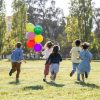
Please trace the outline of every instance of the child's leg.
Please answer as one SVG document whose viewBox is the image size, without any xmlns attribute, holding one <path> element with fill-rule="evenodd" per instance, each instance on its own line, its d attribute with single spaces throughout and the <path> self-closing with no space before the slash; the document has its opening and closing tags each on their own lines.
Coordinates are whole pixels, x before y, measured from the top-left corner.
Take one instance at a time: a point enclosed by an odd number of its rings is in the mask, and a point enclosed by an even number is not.
<svg viewBox="0 0 100 100">
<path fill-rule="evenodd" d="M 53 79 L 55 82 L 56 77 L 56 73 L 54 73 Z"/>
<path fill-rule="evenodd" d="M 80 75 L 81 74 L 77 73 L 77 80 L 80 81 Z"/>
<path fill-rule="evenodd" d="M 45 67 L 44 72 L 44 76 L 43 81 L 46 81 L 46 77 L 49 73 L 49 64 L 46 64 Z"/>
<path fill-rule="evenodd" d="M 21 68 L 21 63 L 17 63 L 16 70 L 17 68 L 16 79 L 20 78 L 19 77 L 20 71 L 21 71 L 20 66 Z"/>
<path fill-rule="evenodd" d="M 85 72 L 85 78 L 88 78 L 88 74 L 89 73 Z"/>
<path fill-rule="evenodd" d="M 13 73 L 16 71 L 16 62 L 12 62 L 12 68 L 9 73 L 10 77 L 12 74 Z"/>
<path fill-rule="evenodd" d="M 59 64 L 55 64 L 54 69 L 53 78 L 53 82 L 54 80 L 55 81 L 57 73 L 58 73 L 59 69 Z M 55 83 L 56 82 L 54 82 L 54 83 Z"/>
<path fill-rule="evenodd" d="M 84 74 L 85 73 L 81 74 L 83 83 L 84 81 Z"/>
<path fill-rule="evenodd" d="M 75 64 L 74 62 L 72 65 L 72 71 L 70 73 L 70 77 L 72 77 L 76 70 L 77 66 L 76 62 Z"/>
</svg>

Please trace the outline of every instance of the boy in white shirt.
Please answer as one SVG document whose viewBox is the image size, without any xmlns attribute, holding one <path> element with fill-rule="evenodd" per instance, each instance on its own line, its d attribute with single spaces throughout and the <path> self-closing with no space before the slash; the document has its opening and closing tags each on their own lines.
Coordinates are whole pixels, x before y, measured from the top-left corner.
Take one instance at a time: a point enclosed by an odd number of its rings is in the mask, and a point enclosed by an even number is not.
<svg viewBox="0 0 100 100">
<path fill-rule="evenodd" d="M 72 68 L 72 70 L 70 74 L 70 76 L 71 78 L 77 69 L 78 71 L 78 66 L 81 60 L 79 59 L 80 51 L 82 50 L 80 46 L 81 42 L 78 38 L 76 41 L 75 39 L 75 47 L 72 48 L 70 52 L 71 54 Z M 80 81 L 80 76 L 77 72 L 77 80 Z"/>
</svg>

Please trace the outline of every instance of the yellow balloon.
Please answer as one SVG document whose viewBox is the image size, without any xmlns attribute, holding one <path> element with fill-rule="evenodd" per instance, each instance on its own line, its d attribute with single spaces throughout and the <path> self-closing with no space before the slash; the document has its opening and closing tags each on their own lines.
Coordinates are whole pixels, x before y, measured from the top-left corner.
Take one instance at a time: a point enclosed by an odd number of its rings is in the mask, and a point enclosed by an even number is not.
<svg viewBox="0 0 100 100">
<path fill-rule="evenodd" d="M 34 38 L 36 43 L 41 43 L 43 40 L 43 36 L 41 35 L 36 35 L 35 38 Z"/>
</svg>

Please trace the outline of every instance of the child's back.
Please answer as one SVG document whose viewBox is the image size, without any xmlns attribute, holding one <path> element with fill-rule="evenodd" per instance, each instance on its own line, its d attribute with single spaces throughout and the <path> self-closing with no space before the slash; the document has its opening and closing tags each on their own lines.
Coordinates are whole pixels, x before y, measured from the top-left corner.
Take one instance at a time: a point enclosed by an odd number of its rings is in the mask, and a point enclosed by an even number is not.
<svg viewBox="0 0 100 100">
<path fill-rule="evenodd" d="M 75 47 L 73 47 L 70 52 L 71 54 L 71 59 L 73 63 L 80 63 L 79 55 L 81 50 L 82 50 L 81 47 L 77 46 Z"/>
<path fill-rule="evenodd" d="M 23 50 L 20 48 L 15 48 L 17 49 L 13 50 L 11 57 L 12 62 L 17 62 L 22 60 L 23 59 L 23 55 L 21 54 L 23 54 Z"/>
</svg>

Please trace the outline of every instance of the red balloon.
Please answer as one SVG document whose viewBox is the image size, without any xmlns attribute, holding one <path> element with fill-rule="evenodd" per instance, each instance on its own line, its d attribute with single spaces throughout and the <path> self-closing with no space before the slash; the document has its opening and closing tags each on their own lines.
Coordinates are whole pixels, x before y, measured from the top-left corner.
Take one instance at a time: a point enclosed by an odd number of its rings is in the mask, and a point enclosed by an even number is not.
<svg viewBox="0 0 100 100">
<path fill-rule="evenodd" d="M 26 42 L 26 46 L 29 48 L 33 48 L 35 44 L 35 41 L 33 40 L 29 40 Z"/>
</svg>

